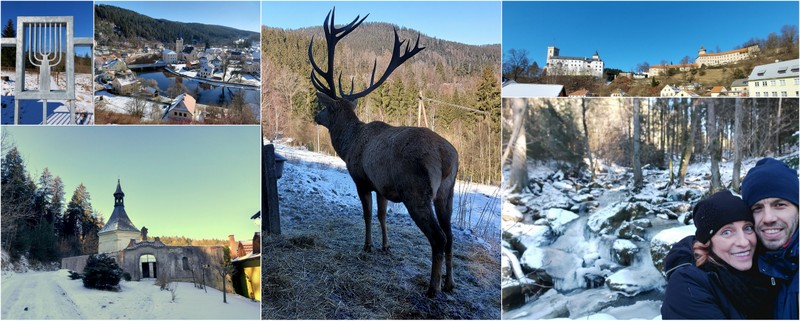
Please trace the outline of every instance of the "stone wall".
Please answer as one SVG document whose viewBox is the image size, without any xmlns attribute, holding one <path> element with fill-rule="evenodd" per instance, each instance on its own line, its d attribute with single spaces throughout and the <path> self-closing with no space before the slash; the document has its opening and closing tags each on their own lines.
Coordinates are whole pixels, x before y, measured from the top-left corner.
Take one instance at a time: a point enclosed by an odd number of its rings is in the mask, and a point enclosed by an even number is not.
<svg viewBox="0 0 800 321">
<path fill-rule="evenodd" d="M 223 259 L 223 247 L 219 246 L 167 246 L 159 242 L 145 242 L 137 242 L 134 246 L 130 246 L 122 252 L 121 259 L 118 261 L 123 270 L 131 274 L 133 280 L 141 280 L 143 276 L 140 259 L 144 255 L 154 255 L 157 266 L 157 275 L 162 276 L 166 275 L 171 281 L 192 282 L 201 282 L 204 276 L 207 285 L 222 290 L 222 280 L 219 274 L 214 268 Z"/>
<path fill-rule="evenodd" d="M 61 269 L 65 269 L 82 273 L 86 265 L 89 255 L 83 255 L 81 256 L 67 257 L 62 259 L 61 265 Z"/>
</svg>

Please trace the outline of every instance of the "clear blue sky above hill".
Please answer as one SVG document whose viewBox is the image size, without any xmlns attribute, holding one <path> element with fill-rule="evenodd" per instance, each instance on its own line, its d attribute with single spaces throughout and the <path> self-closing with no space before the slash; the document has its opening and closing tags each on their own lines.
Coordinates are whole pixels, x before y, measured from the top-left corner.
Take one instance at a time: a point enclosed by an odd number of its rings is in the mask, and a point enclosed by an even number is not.
<svg viewBox="0 0 800 321">
<path fill-rule="evenodd" d="M 677 63 L 685 56 L 689 56 L 693 62 L 701 45 L 713 52 L 717 47 L 722 51 L 730 50 L 754 37 L 766 38 L 771 31 L 779 34 L 782 25 L 798 25 L 798 2 L 630 2 L 503 2 L 503 45 L 504 55 L 510 49 L 527 49 L 530 62 L 535 61 L 542 67 L 546 60 L 547 46 L 554 45 L 559 48 L 562 56 L 590 57 L 596 50 L 605 62 L 606 68 L 617 68 L 626 71 L 635 69 L 636 65 L 646 61 L 653 65 L 665 60 Z"/>
<path fill-rule="evenodd" d="M 501 40 L 501 2 L 447 1 L 443 2 L 423 1 L 398 2 L 384 1 L 354 2 L 342 2 L 332 1 L 322 2 L 310 1 L 280 2 L 264 1 L 262 7 L 262 23 L 267 26 L 288 29 L 296 29 L 306 27 L 321 26 L 329 10 L 336 6 L 336 22 L 344 24 L 353 20 L 356 16 L 369 14 L 366 22 L 385 22 L 417 30 L 427 35 L 441 39 L 474 45 L 499 44 Z"/>
<path fill-rule="evenodd" d="M 15 28 L 17 22 L 16 17 L 21 16 L 73 16 L 75 37 L 93 37 L 93 7 L 91 1 L 71 1 L 67 2 L 61 1 L 8 1 L 4 0 L 0 5 L 0 19 L 2 19 L 2 26 L 4 28 L 10 18 Z M 88 47 L 76 47 L 75 51 L 76 55 L 82 56 L 91 51 Z"/>
<path fill-rule="evenodd" d="M 61 176 L 65 186 L 65 206 L 78 184 L 83 182 L 90 194 L 93 208 L 102 213 L 107 222 L 113 210 L 114 193 L 118 177 L 125 195 L 125 208 L 133 223 L 139 228 L 146 226 L 152 236 L 175 235 L 193 238 L 210 238 L 225 239 L 232 233 L 239 239 L 249 239 L 261 228 L 249 217 L 260 210 L 260 126 L 3 126 L 3 135 L 9 135 L 20 151 L 28 171 L 36 182 L 46 166 L 53 175 Z"/>
<path fill-rule="evenodd" d="M 157 19 L 165 19 L 173 21 L 191 23 L 199 23 L 225 26 L 247 31 L 260 32 L 260 1 L 123 1 L 98 1 L 97 4 L 106 4 L 130 10 Z"/>
</svg>

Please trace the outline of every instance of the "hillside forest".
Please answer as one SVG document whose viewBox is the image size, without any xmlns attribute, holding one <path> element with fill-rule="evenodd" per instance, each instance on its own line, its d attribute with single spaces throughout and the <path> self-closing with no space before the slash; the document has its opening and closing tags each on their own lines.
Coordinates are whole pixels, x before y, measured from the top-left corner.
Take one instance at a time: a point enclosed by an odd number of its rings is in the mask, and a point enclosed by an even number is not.
<svg viewBox="0 0 800 321">
<path fill-rule="evenodd" d="M 500 67 L 496 62 L 500 61 L 500 45 L 473 46 L 430 37 L 419 33 L 419 43 L 426 48 L 395 71 L 384 84 L 367 96 L 359 100 L 356 113 L 363 122 L 381 121 L 397 126 L 427 126 L 451 142 L 458 149 L 460 160 L 459 179 L 483 183 L 500 183 L 500 168 L 497 160 L 500 154 Z M 317 106 L 315 89 L 310 81 L 311 67 L 308 57 L 308 48 L 312 35 L 315 39 L 312 50 L 318 64 L 326 64 L 326 47 L 321 27 L 287 30 L 262 26 L 262 72 L 265 76 L 262 85 L 262 122 L 263 134 L 267 140 L 280 140 L 295 146 L 303 146 L 311 150 L 334 155 L 327 129 L 315 124 L 313 118 Z M 335 73 L 341 72 L 346 93 L 352 76 L 356 92 L 365 89 L 375 62 L 378 78 L 391 57 L 393 33 L 391 24 L 365 22 L 336 46 Z M 418 31 L 397 27 L 400 40 L 415 41 Z"/>
<path fill-rule="evenodd" d="M 134 48 L 142 48 L 145 43 L 155 41 L 173 44 L 178 37 L 182 37 L 186 44 L 198 43 L 207 46 L 225 46 L 236 47 L 235 41 L 239 39 L 245 39 L 251 42 L 257 42 L 259 33 L 217 25 L 194 23 L 186 23 L 153 18 L 125 9 L 109 5 L 95 5 L 95 38 L 98 45 L 110 45 Z"/>
<path fill-rule="evenodd" d="M 651 166 L 670 171 L 668 186 L 677 187 L 683 186 L 688 164 L 695 162 L 711 162 L 711 193 L 726 187 L 739 192 L 741 174 L 735 165 L 731 186 L 720 186 L 719 172 L 714 165 L 724 159 L 739 163 L 744 158 L 784 155 L 798 145 L 798 100 L 775 98 L 764 99 L 718 98 L 693 99 L 669 98 L 626 98 L 614 99 L 571 98 L 567 99 L 528 99 L 516 104 L 514 99 L 504 99 L 504 107 L 514 126 L 505 126 L 503 135 L 506 148 L 502 160 L 511 160 L 509 184 L 515 192 L 528 187 L 521 167 L 526 165 L 521 159 L 556 161 L 570 176 L 577 177 L 591 173 L 590 181 L 596 174 L 596 166 L 598 159 L 626 167 L 632 167 L 634 175 L 634 188 L 641 185 L 641 167 Z M 509 149 L 509 141 L 514 141 L 521 148 Z M 798 166 L 795 156 L 790 165 Z"/>
</svg>

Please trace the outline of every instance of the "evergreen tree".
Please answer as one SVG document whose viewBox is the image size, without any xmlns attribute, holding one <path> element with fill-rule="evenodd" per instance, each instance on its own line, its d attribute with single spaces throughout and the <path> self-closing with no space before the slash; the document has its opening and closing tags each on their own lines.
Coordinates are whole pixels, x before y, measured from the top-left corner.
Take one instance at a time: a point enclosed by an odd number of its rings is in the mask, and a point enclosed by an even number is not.
<svg viewBox="0 0 800 321">
<path fill-rule="evenodd" d="M 6 47 L 2 49 L 1 65 L 4 67 L 15 67 L 16 61 L 16 47 Z M 2 38 L 12 38 L 16 37 L 16 33 L 14 28 L 14 24 L 10 18 L 2 31 Z"/>
<path fill-rule="evenodd" d="M 477 109 L 486 113 L 484 119 L 489 118 L 494 126 L 492 127 L 493 131 L 499 131 L 500 107 L 498 104 L 500 103 L 500 85 L 498 80 L 495 75 L 493 70 L 490 66 L 486 66 L 483 70 L 480 82 L 477 89 L 477 100 L 476 107 Z"/>
<path fill-rule="evenodd" d="M 52 191 L 53 177 L 48 168 L 45 168 L 40 176 L 34 199 L 34 211 L 37 216 L 36 218 L 38 222 L 42 222 L 53 223 L 55 214 L 53 214 L 52 207 L 53 194 Z"/>
<path fill-rule="evenodd" d="M 62 239 L 67 242 L 67 249 L 64 249 L 71 255 L 80 255 L 82 251 L 83 245 L 82 240 L 84 240 L 86 235 L 96 234 L 97 229 L 92 227 L 94 222 L 93 217 L 93 210 L 90 201 L 90 196 L 85 186 L 81 183 L 74 192 L 65 212 L 61 232 Z"/>
<path fill-rule="evenodd" d="M 14 259 L 29 250 L 29 238 L 23 237 L 29 233 L 35 225 L 34 214 L 32 210 L 35 188 L 34 184 L 27 173 L 22 157 L 16 147 L 12 147 L 6 155 L 0 167 L 0 184 L 2 191 L 0 206 L 2 221 L 2 245 Z"/>
<path fill-rule="evenodd" d="M 64 185 L 59 175 L 52 180 L 52 185 L 51 189 L 52 193 L 52 201 L 50 209 L 53 216 L 53 224 L 56 231 L 59 231 L 63 220 L 63 212 L 62 214 L 65 193 L 64 189 Z"/>
</svg>

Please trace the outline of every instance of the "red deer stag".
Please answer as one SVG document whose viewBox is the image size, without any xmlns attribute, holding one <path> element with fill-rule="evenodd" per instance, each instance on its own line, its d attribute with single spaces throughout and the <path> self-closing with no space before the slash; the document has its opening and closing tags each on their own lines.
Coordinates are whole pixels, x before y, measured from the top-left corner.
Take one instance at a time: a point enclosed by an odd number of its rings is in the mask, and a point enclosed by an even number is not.
<svg viewBox="0 0 800 321">
<path fill-rule="evenodd" d="M 372 191 L 377 192 L 377 213 L 382 233 L 382 250 L 389 251 L 386 221 L 387 200 L 404 203 L 413 220 L 430 242 L 432 253 L 432 267 L 427 297 L 435 297 L 440 288 L 442 262 L 446 260 L 446 272 L 443 290 L 448 292 L 454 289 L 452 262 L 452 242 L 451 219 L 454 188 L 458 166 L 457 150 L 446 140 L 428 128 L 408 127 L 395 127 L 379 121 L 367 123 L 360 121 L 355 112 L 357 99 L 366 95 L 381 85 L 397 67 L 423 49 L 419 44 L 419 35 L 413 49 L 405 40 L 401 42 L 395 28 L 394 33 L 394 43 L 391 60 L 383 75 L 375 82 L 376 58 L 369 86 L 364 90 L 354 94 L 352 78 L 350 93 L 346 94 L 342 89 L 341 72 L 339 76 L 338 98 L 333 73 L 335 47 L 338 42 L 361 24 L 368 15 L 361 19 L 357 17 L 350 23 L 340 28 L 334 26 L 335 8 L 327 15 L 323 26 L 327 48 L 327 71 L 323 71 L 315 62 L 312 54 L 313 36 L 308 53 L 312 67 L 311 80 L 317 91 L 317 96 L 320 106 L 313 120 L 328 129 L 334 149 L 345 162 L 349 173 L 355 183 L 362 207 L 365 224 L 365 238 L 364 251 L 372 251 L 371 231 Z M 399 52 L 405 43 L 403 53 Z"/>
</svg>

